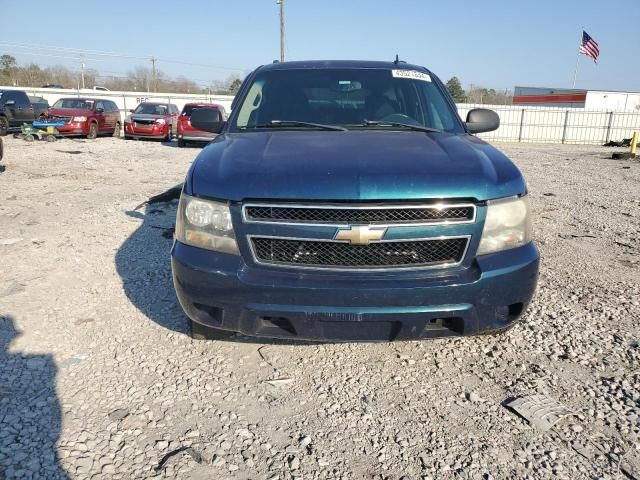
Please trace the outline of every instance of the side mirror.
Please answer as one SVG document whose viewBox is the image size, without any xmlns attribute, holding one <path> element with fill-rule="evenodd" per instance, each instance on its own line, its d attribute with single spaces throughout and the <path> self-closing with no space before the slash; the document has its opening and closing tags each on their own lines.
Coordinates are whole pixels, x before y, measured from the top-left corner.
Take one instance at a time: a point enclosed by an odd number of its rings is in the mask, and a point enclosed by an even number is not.
<svg viewBox="0 0 640 480">
<path fill-rule="evenodd" d="M 220 133 L 224 123 L 220 110 L 208 108 L 200 108 L 198 109 L 194 109 L 191 114 L 190 119 L 191 124 L 195 129 L 213 133 Z"/>
<path fill-rule="evenodd" d="M 96 108 L 96 113 L 104 113 L 104 109 L 102 108 Z"/>
<path fill-rule="evenodd" d="M 500 119 L 497 113 L 492 110 L 486 109 L 479 108 L 468 111 L 466 122 L 466 126 L 469 133 L 473 134 L 497 130 L 500 124 Z"/>
<path fill-rule="evenodd" d="M 134 109 L 129 109 L 129 111 L 128 109 L 129 113 L 134 113 Z"/>
<path fill-rule="evenodd" d="M 13 100 L 8 100 L 5 102 L 5 106 L 13 106 L 15 105 L 15 101 Z"/>
</svg>

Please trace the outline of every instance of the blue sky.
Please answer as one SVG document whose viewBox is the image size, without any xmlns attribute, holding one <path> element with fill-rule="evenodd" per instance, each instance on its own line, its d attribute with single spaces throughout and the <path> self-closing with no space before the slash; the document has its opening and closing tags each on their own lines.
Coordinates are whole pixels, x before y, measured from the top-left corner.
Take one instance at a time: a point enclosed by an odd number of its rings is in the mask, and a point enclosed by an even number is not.
<svg viewBox="0 0 640 480">
<path fill-rule="evenodd" d="M 601 58 L 597 66 L 587 57 L 580 57 L 577 88 L 640 91 L 640 63 L 627 58 L 638 57 L 640 0 L 540 0 L 534 1 L 504 0 L 390 0 L 386 1 L 344 0 L 286 0 L 286 33 L 287 59 L 393 59 L 397 52 L 403 60 L 427 66 L 445 80 L 457 74 L 466 89 L 471 84 L 500 89 L 512 89 L 514 85 L 570 87 L 582 26 L 600 43 Z M 204 84 L 237 73 L 243 74 L 255 67 L 279 57 L 278 9 L 275 0 L 194 0 L 142 2 L 114 0 L 103 2 L 67 0 L 58 4 L 39 0 L 0 0 L 2 19 L 0 42 L 62 46 L 124 53 L 133 56 L 159 58 L 158 68 L 172 76 L 182 74 Z M 103 72 L 126 72 L 138 64 L 151 65 L 147 60 L 101 57 L 85 59 L 87 66 Z M 32 55 L 35 51 L 0 46 L 0 53 L 12 53 L 20 63 L 61 64 L 78 69 L 79 60 Z M 224 68 L 202 67 L 164 62 L 165 59 L 205 64 Z M 44 20 L 45 28 L 37 27 Z"/>
</svg>

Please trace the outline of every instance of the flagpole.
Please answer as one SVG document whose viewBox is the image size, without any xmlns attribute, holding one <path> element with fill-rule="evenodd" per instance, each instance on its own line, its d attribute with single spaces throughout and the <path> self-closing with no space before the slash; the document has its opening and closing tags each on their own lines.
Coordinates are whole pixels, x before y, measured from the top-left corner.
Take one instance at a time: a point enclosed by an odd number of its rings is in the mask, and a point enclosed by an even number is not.
<svg viewBox="0 0 640 480">
<path fill-rule="evenodd" d="M 579 48 L 577 52 L 576 58 L 576 62 L 574 71 L 573 82 L 572 88 L 576 89 L 575 88 L 576 81 L 578 69 L 580 53 L 580 48 L 582 45 L 582 41 L 584 29 L 584 27 L 582 27 L 581 31 Z"/>
</svg>

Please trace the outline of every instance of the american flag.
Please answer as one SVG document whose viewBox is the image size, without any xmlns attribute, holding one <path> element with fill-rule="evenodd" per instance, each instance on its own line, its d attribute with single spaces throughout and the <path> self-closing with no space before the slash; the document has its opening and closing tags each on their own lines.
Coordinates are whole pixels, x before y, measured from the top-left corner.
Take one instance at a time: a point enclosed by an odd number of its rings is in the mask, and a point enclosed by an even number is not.
<svg viewBox="0 0 640 480">
<path fill-rule="evenodd" d="M 580 47 L 579 52 L 593 59 L 596 64 L 600 53 L 599 46 L 597 42 L 585 31 L 583 31 L 582 42 Z"/>
</svg>

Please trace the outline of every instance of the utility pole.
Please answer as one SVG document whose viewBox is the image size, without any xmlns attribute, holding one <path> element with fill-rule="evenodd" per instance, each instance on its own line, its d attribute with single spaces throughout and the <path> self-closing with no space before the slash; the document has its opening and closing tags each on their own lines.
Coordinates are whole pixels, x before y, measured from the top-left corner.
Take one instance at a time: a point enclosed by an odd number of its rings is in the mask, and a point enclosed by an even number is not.
<svg viewBox="0 0 640 480">
<path fill-rule="evenodd" d="M 154 92 L 156 89 L 156 60 L 158 60 L 154 57 L 151 57 L 150 62 L 151 60 L 152 68 L 152 86 Z"/>
<path fill-rule="evenodd" d="M 82 89 L 86 88 L 85 87 L 85 78 L 84 74 L 85 68 L 85 62 L 81 63 L 81 81 Z"/>
<path fill-rule="evenodd" d="M 280 26 L 280 61 L 284 63 L 285 57 L 285 44 L 284 40 L 285 36 L 284 11 L 284 4 L 285 0 L 276 0 L 276 2 L 279 6 Z"/>
</svg>

